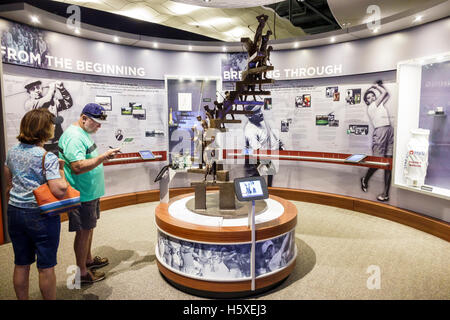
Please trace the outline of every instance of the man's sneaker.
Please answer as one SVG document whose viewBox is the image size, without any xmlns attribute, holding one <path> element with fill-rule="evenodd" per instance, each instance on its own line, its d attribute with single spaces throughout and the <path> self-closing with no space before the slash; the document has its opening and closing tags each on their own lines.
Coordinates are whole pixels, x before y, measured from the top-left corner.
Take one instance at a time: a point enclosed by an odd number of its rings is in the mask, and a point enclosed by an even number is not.
<svg viewBox="0 0 450 320">
<path fill-rule="evenodd" d="M 107 258 L 102 258 L 98 256 L 95 256 L 92 262 L 86 264 L 86 267 L 91 270 L 103 267 L 109 264 L 109 262 Z"/>
<path fill-rule="evenodd" d="M 367 192 L 367 189 L 368 187 L 365 181 L 365 177 L 362 177 L 361 180 L 361 190 L 362 188 L 363 192 Z"/>
<path fill-rule="evenodd" d="M 80 283 L 83 284 L 91 284 L 95 282 L 101 281 L 101 280 L 105 279 L 105 272 L 93 271 L 88 270 L 87 274 L 85 276 L 81 276 L 80 279 Z"/>
<path fill-rule="evenodd" d="M 389 200 L 389 196 L 382 194 L 381 194 L 377 196 L 377 200 L 384 202 Z"/>
</svg>

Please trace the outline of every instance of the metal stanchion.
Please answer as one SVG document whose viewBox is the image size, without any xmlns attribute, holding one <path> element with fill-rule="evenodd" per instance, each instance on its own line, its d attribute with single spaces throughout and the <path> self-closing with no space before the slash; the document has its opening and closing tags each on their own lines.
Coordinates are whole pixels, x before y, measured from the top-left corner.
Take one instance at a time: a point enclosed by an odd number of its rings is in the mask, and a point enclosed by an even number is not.
<svg viewBox="0 0 450 320">
<path fill-rule="evenodd" d="M 250 213 L 249 214 L 249 226 L 251 229 L 251 291 L 255 291 L 255 285 L 256 271 L 255 273 L 256 265 L 256 256 L 255 254 L 256 248 L 255 217 L 255 200 L 252 200 L 252 204 Z"/>
</svg>

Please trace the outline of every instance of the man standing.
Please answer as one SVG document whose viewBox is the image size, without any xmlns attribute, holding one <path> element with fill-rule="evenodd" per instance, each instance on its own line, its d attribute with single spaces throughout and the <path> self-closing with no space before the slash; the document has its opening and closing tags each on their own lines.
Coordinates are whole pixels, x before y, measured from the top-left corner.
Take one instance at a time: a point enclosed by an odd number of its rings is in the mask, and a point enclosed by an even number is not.
<svg viewBox="0 0 450 320">
<path fill-rule="evenodd" d="M 261 105 L 250 105 L 245 108 L 246 111 L 252 111 L 252 114 L 247 114 L 248 121 L 244 129 L 245 143 L 246 149 L 250 149 L 254 151 L 261 149 L 262 150 L 283 150 L 284 148 L 282 141 L 279 138 L 264 119 L 264 115 L 261 109 Z M 255 164 L 251 164 L 246 158 L 245 164 L 245 168 L 247 176 L 259 176 L 258 169 L 257 170 L 259 163 Z M 273 175 L 269 174 L 268 177 L 268 187 L 272 186 Z M 271 166 L 271 160 L 264 160 L 263 162 L 267 167 Z"/>
<path fill-rule="evenodd" d="M 106 120 L 107 116 L 103 107 L 97 104 L 89 103 L 84 108 L 78 121 L 68 127 L 59 140 L 60 157 L 65 161 L 64 171 L 67 179 L 74 188 L 80 191 L 81 208 L 69 213 L 69 232 L 76 232 L 74 246 L 77 266 L 79 267 L 81 283 L 91 283 L 105 279 L 105 274 L 94 270 L 108 264 L 108 258 L 92 257 L 91 251 L 93 231 L 100 216 L 99 199 L 105 193 L 103 164 L 105 160 L 114 158 L 119 149 L 111 149 L 98 156 L 97 146 L 89 135 L 96 132 Z"/>
<path fill-rule="evenodd" d="M 58 114 L 62 111 L 71 108 L 74 103 L 70 94 L 64 86 L 62 82 L 54 82 L 49 84 L 47 93 L 44 96 L 43 91 L 42 82 L 39 80 L 27 80 L 24 86 L 31 98 L 25 102 L 25 110 L 27 111 L 39 108 L 47 108 L 51 113 L 55 115 L 55 131 L 54 138 L 53 138 L 43 146 L 47 151 L 51 151 L 57 155 L 58 149 L 58 142 L 63 132 L 62 125 L 64 118 Z M 58 90 L 62 98 L 60 100 L 54 96 Z"/>
</svg>

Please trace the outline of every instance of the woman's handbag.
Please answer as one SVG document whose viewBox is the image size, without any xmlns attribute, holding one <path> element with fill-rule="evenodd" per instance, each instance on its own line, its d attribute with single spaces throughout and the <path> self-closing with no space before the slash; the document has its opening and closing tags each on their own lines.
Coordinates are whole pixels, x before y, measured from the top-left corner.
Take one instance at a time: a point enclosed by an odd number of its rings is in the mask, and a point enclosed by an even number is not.
<svg viewBox="0 0 450 320">
<path fill-rule="evenodd" d="M 33 190 L 38 206 L 41 210 L 42 215 L 54 216 L 55 215 L 60 214 L 74 210 L 81 206 L 80 197 L 80 192 L 72 187 L 68 183 L 68 187 L 66 192 L 64 198 L 58 200 L 52 193 L 47 182 L 37 188 Z M 45 165 L 45 157 L 48 152 L 45 152 L 42 161 L 43 174 L 45 179 L 46 174 Z"/>
</svg>

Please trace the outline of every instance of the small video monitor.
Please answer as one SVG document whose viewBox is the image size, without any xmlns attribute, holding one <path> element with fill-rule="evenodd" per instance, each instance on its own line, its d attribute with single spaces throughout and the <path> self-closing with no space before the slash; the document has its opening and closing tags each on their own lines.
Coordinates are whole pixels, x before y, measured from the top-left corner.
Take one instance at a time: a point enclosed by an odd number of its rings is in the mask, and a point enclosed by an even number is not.
<svg viewBox="0 0 450 320">
<path fill-rule="evenodd" d="M 236 195 L 239 201 L 247 201 L 267 199 L 269 195 L 268 196 L 268 191 L 266 183 L 264 177 L 259 176 L 255 177 L 238 178 L 234 180 L 235 190 Z"/>
<path fill-rule="evenodd" d="M 364 154 L 353 154 L 344 160 L 346 161 L 344 162 L 357 163 L 358 163 L 365 159 L 368 156 Z"/>
<path fill-rule="evenodd" d="M 145 160 L 151 160 L 155 159 L 155 157 L 153 153 L 149 150 L 142 150 L 144 151 L 139 151 L 139 153 L 142 159 Z"/>
</svg>

